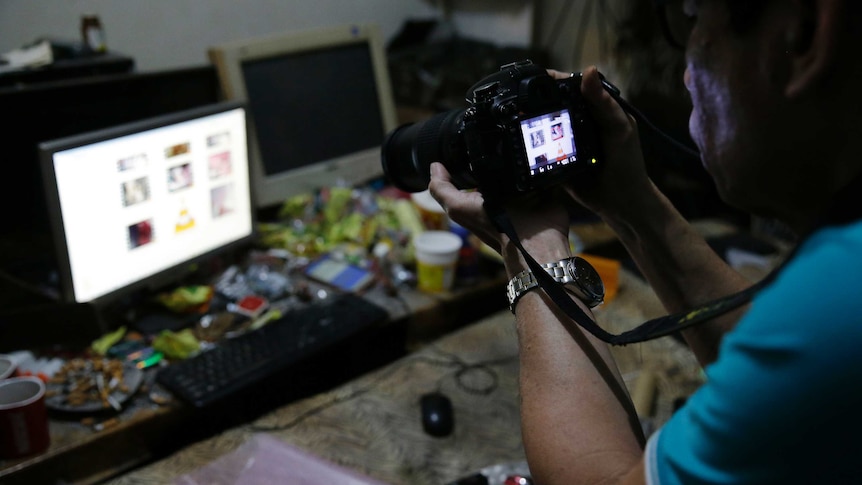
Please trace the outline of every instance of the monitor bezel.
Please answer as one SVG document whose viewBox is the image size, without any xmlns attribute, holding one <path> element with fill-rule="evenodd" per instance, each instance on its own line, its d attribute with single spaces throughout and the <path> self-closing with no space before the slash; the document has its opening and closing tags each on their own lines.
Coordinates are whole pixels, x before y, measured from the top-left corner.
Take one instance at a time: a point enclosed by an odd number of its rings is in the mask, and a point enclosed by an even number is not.
<svg viewBox="0 0 862 485">
<path fill-rule="evenodd" d="M 215 65 L 224 98 L 248 102 L 248 94 L 242 70 L 244 62 L 311 52 L 323 49 L 363 43 L 368 46 L 374 77 L 384 135 L 394 129 L 397 124 L 396 108 L 389 74 L 385 46 L 379 27 L 374 24 L 352 24 L 335 27 L 312 29 L 230 42 L 211 47 L 209 51 L 210 60 Z M 324 161 L 268 176 L 265 172 L 252 114 L 249 121 L 249 139 L 251 174 L 257 209 L 263 209 L 278 206 L 291 197 L 312 192 L 317 189 L 339 183 L 351 186 L 384 176 L 378 147 Z"/>
<path fill-rule="evenodd" d="M 185 261 L 156 272 L 137 281 L 87 301 L 78 301 L 75 294 L 65 229 L 57 184 L 53 157 L 56 153 L 115 138 L 151 130 L 208 116 L 241 109 L 245 120 L 246 136 L 248 132 L 248 113 L 246 104 L 239 101 L 222 101 L 211 104 L 93 131 L 43 142 L 38 144 L 39 160 L 48 212 L 48 216 L 56 257 L 60 300 L 69 303 L 86 303 L 98 308 L 107 307 L 138 291 L 145 290 L 154 291 L 181 280 L 199 269 L 198 264 L 217 256 L 228 255 L 242 248 L 250 247 L 258 237 L 256 213 L 253 206 L 254 195 L 249 175 L 249 189 L 252 200 L 249 211 L 251 231 L 246 235 L 221 246 L 192 257 Z"/>
</svg>

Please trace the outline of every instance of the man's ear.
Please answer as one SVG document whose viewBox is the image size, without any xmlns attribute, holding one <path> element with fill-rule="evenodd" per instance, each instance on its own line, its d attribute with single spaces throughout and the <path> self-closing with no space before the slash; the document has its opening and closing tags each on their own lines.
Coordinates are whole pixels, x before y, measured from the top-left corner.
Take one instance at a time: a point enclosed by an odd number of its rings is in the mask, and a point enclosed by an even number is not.
<svg viewBox="0 0 862 485">
<path fill-rule="evenodd" d="M 787 31 L 787 52 L 791 59 L 790 74 L 784 93 L 791 98 L 797 97 L 816 84 L 829 73 L 836 59 L 840 45 L 840 39 L 845 33 L 846 24 L 845 13 L 845 0 L 794 0 L 796 19 L 795 25 Z"/>
</svg>

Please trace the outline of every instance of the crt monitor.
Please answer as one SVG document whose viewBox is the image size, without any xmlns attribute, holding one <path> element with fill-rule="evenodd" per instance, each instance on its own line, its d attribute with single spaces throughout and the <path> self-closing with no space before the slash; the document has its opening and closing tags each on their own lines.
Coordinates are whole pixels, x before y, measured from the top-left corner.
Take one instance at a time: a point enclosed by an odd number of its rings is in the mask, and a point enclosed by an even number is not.
<svg viewBox="0 0 862 485">
<path fill-rule="evenodd" d="M 371 25 L 346 25 L 341 27 L 308 30 L 269 37 L 232 42 L 210 48 L 210 57 L 216 68 L 225 97 L 247 102 L 250 110 L 250 143 L 253 184 L 258 208 L 273 207 L 294 195 L 337 184 L 353 185 L 383 176 L 379 148 L 386 133 L 395 127 L 396 117 L 383 40 L 378 27 Z"/>
<path fill-rule="evenodd" d="M 39 144 L 40 158 L 58 260 L 61 293 L 64 301 L 107 305 L 136 289 L 153 290 L 174 282 L 192 271 L 197 261 L 248 244 L 254 236 L 254 222 L 248 165 L 246 108 L 241 103 L 223 102 Z"/>
</svg>

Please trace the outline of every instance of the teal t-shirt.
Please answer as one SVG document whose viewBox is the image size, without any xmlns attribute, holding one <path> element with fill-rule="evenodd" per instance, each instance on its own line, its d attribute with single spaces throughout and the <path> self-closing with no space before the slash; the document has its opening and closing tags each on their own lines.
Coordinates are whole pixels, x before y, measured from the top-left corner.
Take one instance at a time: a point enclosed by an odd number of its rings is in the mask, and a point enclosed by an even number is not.
<svg viewBox="0 0 862 485">
<path fill-rule="evenodd" d="M 808 238 L 774 281 L 756 296 L 749 311 L 723 341 L 717 361 L 706 368 L 707 381 L 648 443 L 646 460 L 648 484 L 752 483 L 817 484 L 862 483 L 862 281 L 862 222 L 822 229 Z"/>
</svg>

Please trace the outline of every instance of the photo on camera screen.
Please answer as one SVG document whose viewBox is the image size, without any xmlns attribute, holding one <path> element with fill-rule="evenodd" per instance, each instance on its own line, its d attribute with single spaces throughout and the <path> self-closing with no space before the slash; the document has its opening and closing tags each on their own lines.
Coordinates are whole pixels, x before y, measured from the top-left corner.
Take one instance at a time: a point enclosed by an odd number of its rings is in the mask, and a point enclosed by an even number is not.
<svg viewBox="0 0 862 485">
<path fill-rule="evenodd" d="M 530 175 L 534 176 L 552 171 L 563 166 L 573 163 L 577 160 L 577 149 L 575 143 L 569 110 L 561 110 L 521 120 L 520 125 L 527 157 L 530 167 Z"/>
</svg>

